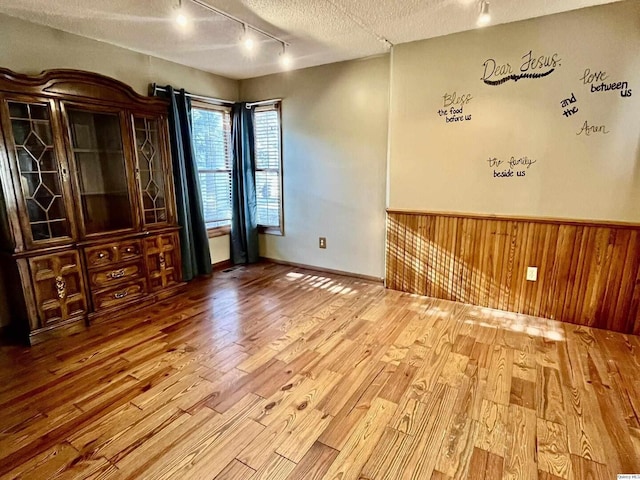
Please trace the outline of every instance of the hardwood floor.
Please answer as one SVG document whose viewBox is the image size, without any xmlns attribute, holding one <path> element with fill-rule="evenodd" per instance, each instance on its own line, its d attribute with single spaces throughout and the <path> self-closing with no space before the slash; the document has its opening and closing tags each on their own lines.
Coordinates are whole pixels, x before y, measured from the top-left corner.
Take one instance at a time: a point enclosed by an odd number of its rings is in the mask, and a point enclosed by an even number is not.
<svg viewBox="0 0 640 480">
<path fill-rule="evenodd" d="M 0 478 L 255 479 L 612 479 L 616 473 L 640 473 L 640 337 L 620 334 L 387 290 L 372 282 L 269 264 L 216 273 L 213 279 L 193 283 L 185 294 L 152 306 L 133 317 L 99 325 L 60 342 L 49 342 L 31 348 L 3 347 L 0 351 Z"/>
</svg>

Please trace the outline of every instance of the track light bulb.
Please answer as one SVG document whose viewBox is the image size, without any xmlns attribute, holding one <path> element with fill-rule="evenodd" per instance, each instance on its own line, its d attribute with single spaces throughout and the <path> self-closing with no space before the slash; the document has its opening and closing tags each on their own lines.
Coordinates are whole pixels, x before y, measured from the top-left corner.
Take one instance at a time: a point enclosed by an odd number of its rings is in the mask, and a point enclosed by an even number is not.
<svg viewBox="0 0 640 480">
<path fill-rule="evenodd" d="M 176 15 L 175 19 L 176 23 L 181 27 L 185 27 L 188 23 L 188 19 L 184 13 L 180 12 Z"/>
<path fill-rule="evenodd" d="M 484 26 L 490 23 L 491 17 L 489 10 L 489 2 L 485 0 L 482 0 L 480 6 L 480 12 L 479 16 L 477 20 L 477 26 Z"/>
<path fill-rule="evenodd" d="M 242 36 L 241 41 L 243 48 L 249 53 L 253 52 L 257 46 L 257 44 L 252 33 L 246 24 L 244 26 L 244 32 Z"/>
<path fill-rule="evenodd" d="M 179 0 L 177 4 L 174 7 L 174 19 L 176 23 L 179 27 L 184 28 L 188 25 L 189 19 L 184 9 L 182 4 L 182 0 Z"/>
<path fill-rule="evenodd" d="M 282 48 L 282 52 L 280 53 L 280 57 L 279 61 L 282 68 L 286 70 L 290 68 L 293 62 L 293 60 L 289 53 L 286 50 L 286 44 L 283 43 Z"/>
<path fill-rule="evenodd" d="M 282 54 L 280 60 L 281 65 L 285 68 L 289 68 L 291 66 L 292 62 L 291 56 L 290 55 L 285 53 L 286 54 Z"/>
</svg>

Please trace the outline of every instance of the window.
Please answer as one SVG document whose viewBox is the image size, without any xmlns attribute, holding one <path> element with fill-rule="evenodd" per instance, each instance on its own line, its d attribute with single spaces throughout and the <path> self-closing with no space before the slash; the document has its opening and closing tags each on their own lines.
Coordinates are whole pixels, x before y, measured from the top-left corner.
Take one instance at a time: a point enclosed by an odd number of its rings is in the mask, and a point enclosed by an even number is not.
<svg viewBox="0 0 640 480">
<path fill-rule="evenodd" d="M 231 187 L 231 167 L 230 108 L 199 104 L 193 103 L 192 114 L 193 146 L 199 176 L 205 221 L 208 230 L 223 233 L 228 230 L 231 224 L 232 212 Z"/>
<path fill-rule="evenodd" d="M 254 122 L 256 168 L 255 175 L 257 199 L 257 220 L 262 232 L 283 234 L 282 194 L 281 139 L 280 103 L 255 108 Z"/>
<path fill-rule="evenodd" d="M 194 153 L 198 171 L 206 226 L 211 236 L 228 233 L 232 220 L 231 169 L 231 119 L 230 108 L 193 102 L 192 107 L 192 125 Z M 257 220 L 261 233 L 283 234 L 282 206 L 281 137 L 280 107 L 278 103 L 256 107 L 254 115 L 254 127 L 256 166 L 255 172 L 257 207 Z"/>
</svg>

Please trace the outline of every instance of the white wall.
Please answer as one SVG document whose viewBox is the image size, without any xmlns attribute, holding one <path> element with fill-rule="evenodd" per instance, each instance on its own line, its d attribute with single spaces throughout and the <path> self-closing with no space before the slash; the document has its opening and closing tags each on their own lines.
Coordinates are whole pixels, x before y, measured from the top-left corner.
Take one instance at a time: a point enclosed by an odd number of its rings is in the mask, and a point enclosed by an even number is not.
<svg viewBox="0 0 640 480">
<path fill-rule="evenodd" d="M 220 263 L 226 261 L 230 259 L 230 239 L 229 235 L 225 235 L 217 237 L 211 238 L 209 240 L 211 259 L 212 264 Z"/>
<path fill-rule="evenodd" d="M 407 209 L 640 222 L 640 2 L 627 1 L 397 46 L 392 55 L 390 131 L 389 207 Z M 487 85 L 482 79 L 485 61 L 491 57 L 501 64 L 509 63 L 514 74 L 521 73 L 522 56 L 532 49 L 535 57 L 556 55 L 557 64 L 553 73 L 541 78 L 524 78 L 494 86 Z M 626 81 L 633 96 L 622 97 L 619 90 L 591 93 L 591 87 L 581 80 L 586 70 L 606 72 L 606 84 Z M 472 115 L 470 120 L 449 123 L 437 111 L 444 108 L 444 94 L 473 96 L 459 116 Z M 512 157 L 536 160 L 530 167 L 516 167 L 512 178 L 494 177 L 494 171 L 508 171 L 507 161 Z M 561 101 L 573 95 L 577 101 L 565 108 L 578 108 L 574 115 L 564 116 Z M 603 125 L 606 132 L 580 133 L 585 122 L 596 127 Z M 487 162 L 491 157 L 506 162 L 496 168 Z M 537 68 L 526 73 L 543 73 L 551 68 Z M 525 176 L 517 178 L 515 171 L 523 171 Z M 497 73 L 490 81 L 501 78 Z"/>
<path fill-rule="evenodd" d="M 274 98 L 284 98 L 282 106 L 284 207 L 284 236 L 261 235 L 261 255 L 271 258 L 382 278 L 384 269 L 385 187 L 388 118 L 389 56 L 364 60 L 339 63 L 241 81 L 240 97 L 247 101 Z M 327 250 L 318 249 L 319 236 L 327 237 Z"/>
<path fill-rule="evenodd" d="M 236 81 L 107 44 L 24 21 L 0 14 L 0 30 L 2 34 L 0 45 L 0 67 L 7 68 L 20 73 L 35 74 L 47 69 L 68 68 L 92 71 L 115 78 L 131 86 L 140 94 L 147 95 L 149 84 L 155 82 L 161 85 L 171 84 L 195 93 L 231 100 L 238 100 L 239 83 Z M 228 236 L 215 239 L 210 241 L 212 261 L 220 261 L 228 258 Z M 6 325 L 8 321 L 7 305 L 0 284 L 0 326 Z"/>
</svg>

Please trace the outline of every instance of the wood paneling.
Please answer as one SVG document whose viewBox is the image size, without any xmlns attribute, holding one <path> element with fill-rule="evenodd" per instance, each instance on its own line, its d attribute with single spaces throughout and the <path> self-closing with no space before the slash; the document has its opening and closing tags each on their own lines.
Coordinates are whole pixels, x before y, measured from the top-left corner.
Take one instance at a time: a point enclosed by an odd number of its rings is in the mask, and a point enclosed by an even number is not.
<svg viewBox="0 0 640 480">
<path fill-rule="evenodd" d="M 386 281 L 387 288 L 439 298 L 622 332 L 640 334 L 640 225 L 618 223 L 596 223 L 545 219 L 493 217 L 475 215 L 389 211 L 387 224 Z M 538 266 L 538 281 L 526 281 L 527 266 Z"/>
</svg>

